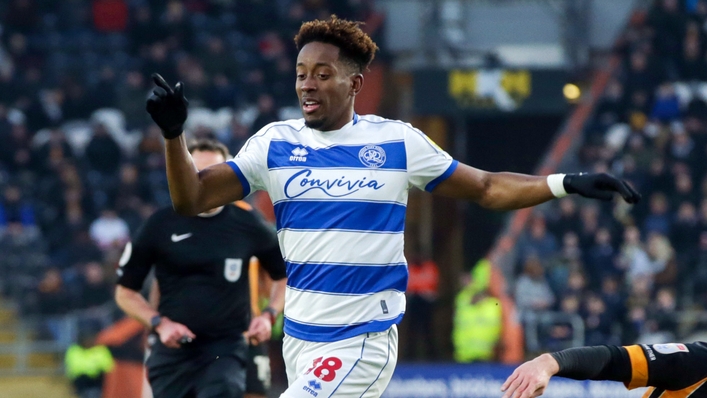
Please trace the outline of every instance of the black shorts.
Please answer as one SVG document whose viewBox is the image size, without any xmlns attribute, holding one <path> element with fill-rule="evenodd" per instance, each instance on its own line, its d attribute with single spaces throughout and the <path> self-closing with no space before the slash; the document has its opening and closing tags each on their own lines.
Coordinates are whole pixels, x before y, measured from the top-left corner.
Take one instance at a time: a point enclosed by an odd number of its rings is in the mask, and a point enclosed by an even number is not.
<svg viewBox="0 0 707 398">
<path fill-rule="evenodd" d="M 190 343 L 178 349 L 167 348 L 158 340 L 153 346 L 149 357 L 146 362 L 148 377 L 152 390 L 154 398 L 205 398 L 209 397 L 230 398 L 242 398 L 245 391 L 246 367 L 248 359 L 248 348 L 245 341 L 232 341 L 216 341 L 207 343 L 199 342 Z"/>
<path fill-rule="evenodd" d="M 249 345 L 248 350 L 248 362 L 246 376 L 246 392 L 252 394 L 267 395 L 267 393 L 271 383 L 271 376 L 270 361 L 267 349 L 267 343 L 262 343 L 256 346 Z"/>
</svg>

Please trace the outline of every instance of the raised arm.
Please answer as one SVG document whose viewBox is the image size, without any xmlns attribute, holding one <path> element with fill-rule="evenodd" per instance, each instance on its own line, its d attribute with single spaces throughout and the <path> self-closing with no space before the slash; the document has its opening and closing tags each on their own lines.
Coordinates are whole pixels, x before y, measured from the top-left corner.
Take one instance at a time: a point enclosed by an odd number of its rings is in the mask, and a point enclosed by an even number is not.
<svg viewBox="0 0 707 398">
<path fill-rule="evenodd" d="M 571 193 L 577 193 L 586 197 L 604 200 L 611 200 L 616 191 L 629 203 L 635 203 L 640 199 L 640 195 L 626 183 L 608 174 L 556 174 L 549 176 L 536 176 L 505 172 L 494 173 L 481 170 L 460 163 L 448 179 L 442 181 L 432 192 L 446 196 L 473 201 L 486 208 L 497 210 L 511 210 L 534 206 Z"/>
<path fill-rule="evenodd" d="M 227 204 L 242 198 L 243 194 L 243 188 L 240 181 L 230 167 L 225 164 L 215 165 L 199 172 L 195 166 L 187 148 L 186 140 L 183 134 L 183 125 L 186 120 L 188 102 L 183 93 L 183 83 L 177 83 L 173 90 L 159 74 L 154 74 L 153 79 L 157 87 L 147 102 L 146 108 L 155 122 L 160 127 L 165 140 L 166 169 L 170 193 L 174 209 L 182 215 L 192 216 L 213 208 Z"/>
<path fill-rule="evenodd" d="M 243 197 L 243 189 L 239 179 L 230 167 L 224 163 L 215 165 L 198 172 L 188 151 L 185 136 L 182 134 L 175 138 L 165 140 L 166 169 L 170 194 L 175 211 L 182 215 L 193 216 L 205 211 L 236 201 Z"/>
</svg>

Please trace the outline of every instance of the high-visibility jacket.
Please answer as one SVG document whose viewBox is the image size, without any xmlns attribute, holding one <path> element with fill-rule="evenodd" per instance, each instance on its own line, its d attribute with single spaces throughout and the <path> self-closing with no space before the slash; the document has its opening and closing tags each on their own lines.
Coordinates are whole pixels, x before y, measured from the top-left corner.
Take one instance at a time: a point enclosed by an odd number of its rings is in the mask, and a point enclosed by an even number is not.
<svg viewBox="0 0 707 398">
<path fill-rule="evenodd" d="M 468 289 L 459 293 L 457 297 L 453 333 L 452 337 L 455 349 L 455 359 L 459 362 L 484 361 L 493 359 L 496 345 L 500 339 L 502 328 L 502 309 L 498 298 L 488 296 L 473 304 L 471 302 L 472 294 Z"/>
<path fill-rule="evenodd" d="M 102 373 L 108 373 L 114 368 L 114 360 L 108 348 L 103 345 L 97 345 L 90 348 L 85 348 L 77 344 L 73 344 L 68 349 L 65 356 L 65 360 L 66 374 L 70 379 L 74 379 L 80 376 L 87 376 L 91 378 L 96 378 Z"/>
</svg>

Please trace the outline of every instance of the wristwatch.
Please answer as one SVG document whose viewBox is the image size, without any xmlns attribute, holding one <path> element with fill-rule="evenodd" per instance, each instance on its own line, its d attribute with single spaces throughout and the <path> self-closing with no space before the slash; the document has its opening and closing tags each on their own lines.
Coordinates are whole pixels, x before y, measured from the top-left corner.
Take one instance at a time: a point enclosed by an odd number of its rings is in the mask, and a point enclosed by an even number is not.
<svg viewBox="0 0 707 398">
<path fill-rule="evenodd" d="M 261 313 L 262 314 L 268 315 L 272 325 L 274 325 L 278 315 L 278 311 L 269 306 L 265 308 L 264 308 Z"/>
<path fill-rule="evenodd" d="M 155 332 L 156 327 L 161 323 L 162 319 L 161 315 L 158 314 L 158 315 L 153 316 L 150 320 L 151 332 Z"/>
</svg>

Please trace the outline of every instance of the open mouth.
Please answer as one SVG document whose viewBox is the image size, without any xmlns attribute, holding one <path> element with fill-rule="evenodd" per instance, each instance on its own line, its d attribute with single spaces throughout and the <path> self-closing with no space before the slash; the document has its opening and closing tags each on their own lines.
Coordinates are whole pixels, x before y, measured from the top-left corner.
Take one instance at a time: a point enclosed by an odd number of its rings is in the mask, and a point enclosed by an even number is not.
<svg viewBox="0 0 707 398">
<path fill-rule="evenodd" d="M 307 100 L 303 102 L 302 108 L 305 114 L 309 114 L 313 113 L 317 110 L 319 109 L 320 105 L 317 101 L 311 100 Z"/>
</svg>

